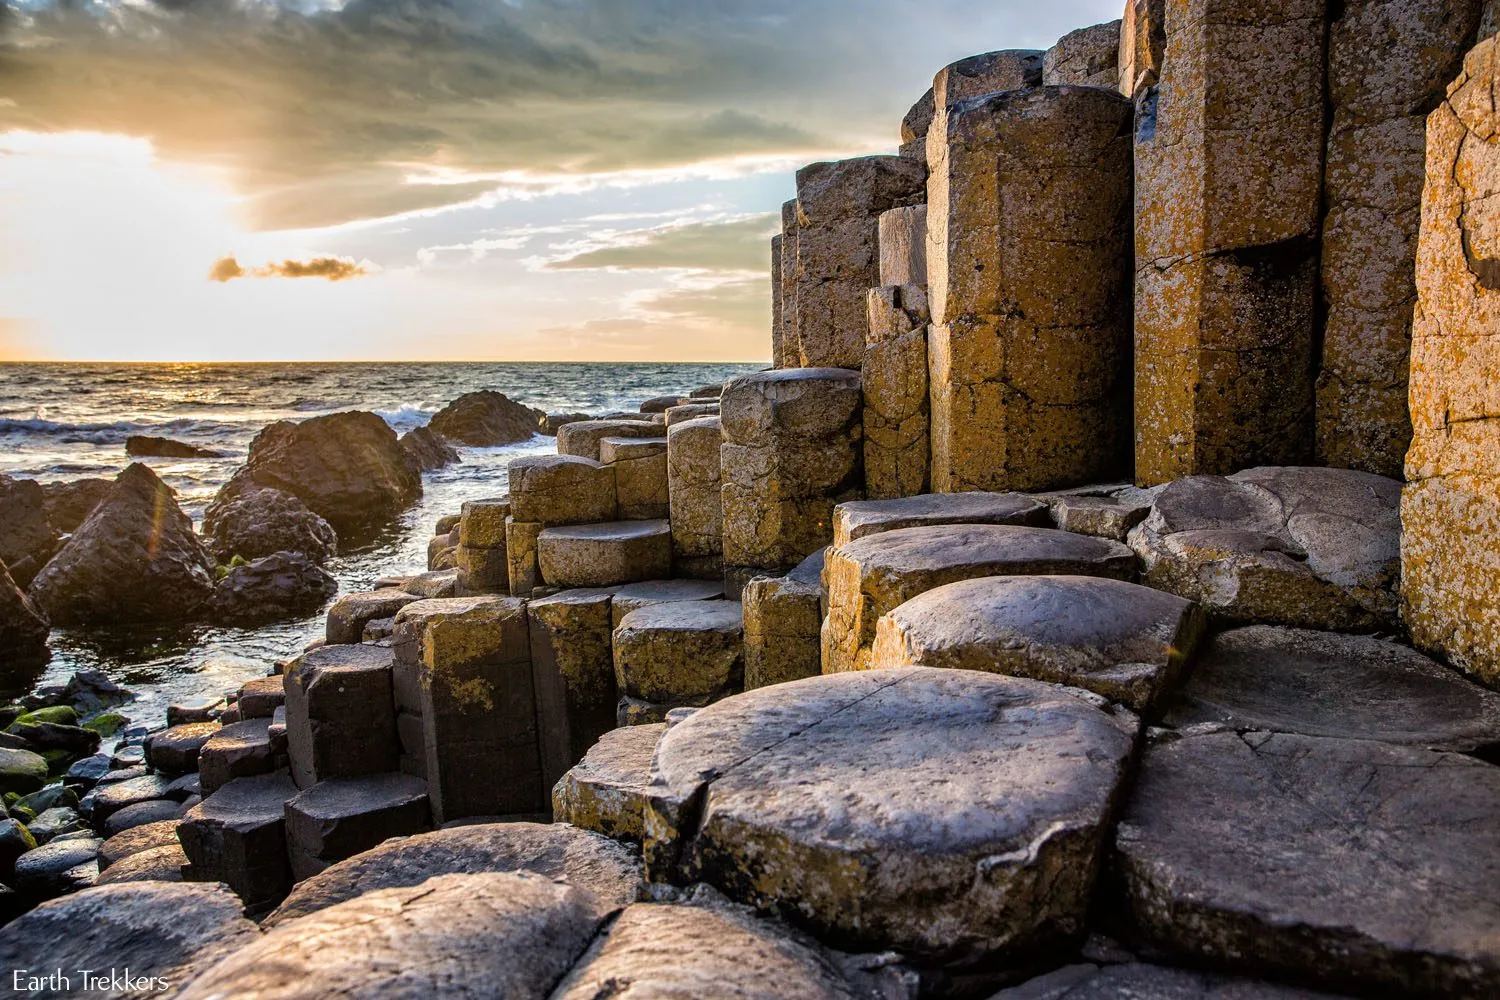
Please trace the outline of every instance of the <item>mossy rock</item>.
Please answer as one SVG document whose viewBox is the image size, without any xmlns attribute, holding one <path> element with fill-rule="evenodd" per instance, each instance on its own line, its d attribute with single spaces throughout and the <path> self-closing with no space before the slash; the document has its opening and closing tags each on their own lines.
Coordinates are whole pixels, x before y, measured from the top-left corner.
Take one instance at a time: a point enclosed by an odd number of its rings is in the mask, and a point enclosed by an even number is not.
<svg viewBox="0 0 1500 1000">
<path fill-rule="evenodd" d="M 0 790 L 23 794 L 38 790 L 46 782 L 48 773 L 48 761 L 44 756 L 25 750 L 0 748 Z"/>
<path fill-rule="evenodd" d="M 47 774 L 48 778 L 57 778 L 65 776 L 72 763 L 81 756 L 68 750 L 59 749 L 41 751 L 40 755 L 46 763 L 48 768 Z"/>
<path fill-rule="evenodd" d="M 79 726 L 79 719 L 76 710 L 67 704 L 42 708 L 20 715 L 12 722 L 7 731 L 13 733 L 20 727 L 27 725 L 36 725 L 47 723 L 70 726 Z"/>
<path fill-rule="evenodd" d="M 15 809 L 24 809 L 36 816 L 48 809 L 59 808 L 77 809 L 79 801 L 76 791 L 60 783 L 54 782 L 37 791 L 20 797 L 10 806 L 11 814 L 15 815 Z"/>
<path fill-rule="evenodd" d="M 114 736 L 129 724 L 129 719 L 117 713 L 105 713 L 83 723 L 83 727 L 97 733 L 102 737 Z"/>
</svg>

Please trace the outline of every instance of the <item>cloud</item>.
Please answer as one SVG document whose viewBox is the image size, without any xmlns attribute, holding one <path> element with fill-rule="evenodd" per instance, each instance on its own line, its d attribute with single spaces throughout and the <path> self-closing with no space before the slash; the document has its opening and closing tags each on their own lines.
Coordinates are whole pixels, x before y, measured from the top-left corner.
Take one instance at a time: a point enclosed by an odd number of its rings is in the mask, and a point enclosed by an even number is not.
<svg viewBox="0 0 1500 1000">
<path fill-rule="evenodd" d="M 985 48 L 1046 44 L 1076 25 L 1118 16 L 1119 0 L 1058 0 L 1045 8 L 975 0 L 631 0 L 346 0 L 0 0 L 0 91 L 15 105 L 0 107 L 0 129 L 95 130 L 147 137 L 167 159 L 210 163 L 229 170 L 250 223 L 261 229 L 306 228 L 421 211 L 474 200 L 506 184 L 498 177 L 584 179 L 635 171 L 660 178 L 675 169 L 713 161 L 771 165 L 894 147 L 900 117 L 943 63 Z M 452 183 L 411 183 L 441 171 Z"/>
<path fill-rule="evenodd" d="M 343 258 L 323 256 L 300 261 L 288 259 L 247 270 L 232 256 L 227 256 L 215 262 L 209 273 L 209 280 L 222 283 L 246 277 L 261 278 L 320 278 L 333 282 L 342 281 L 364 276 L 370 273 L 368 266 Z"/>
<path fill-rule="evenodd" d="M 767 213 L 727 221 L 677 222 L 650 229 L 611 234 L 606 241 L 612 245 L 585 250 L 548 262 L 545 267 L 552 270 L 602 269 L 624 270 L 665 269 L 741 272 L 765 271 L 769 265 L 769 239 L 780 229 L 779 214 Z"/>
</svg>

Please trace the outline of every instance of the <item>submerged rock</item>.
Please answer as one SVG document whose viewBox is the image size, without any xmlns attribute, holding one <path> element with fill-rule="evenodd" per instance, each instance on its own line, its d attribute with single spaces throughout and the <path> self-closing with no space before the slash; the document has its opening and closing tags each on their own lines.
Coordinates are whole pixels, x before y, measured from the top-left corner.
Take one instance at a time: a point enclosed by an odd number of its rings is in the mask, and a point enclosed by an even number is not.
<svg viewBox="0 0 1500 1000">
<path fill-rule="evenodd" d="M 133 457 L 152 457 L 198 459 L 210 459 L 226 457 L 222 453 L 167 438 L 143 435 L 130 435 L 126 441 L 126 455 Z"/>
<path fill-rule="evenodd" d="M 173 493 L 146 465 L 133 464 L 120 474 L 106 497 L 32 583 L 31 597 L 52 621 L 59 624 L 100 624 L 138 622 L 178 622 L 192 619 L 211 595 L 214 585 L 211 559 L 194 532 L 192 522 L 179 508 Z"/>
<path fill-rule="evenodd" d="M 450 445 L 444 438 L 429 427 L 418 427 L 401 436 L 399 440 L 402 448 L 421 470 L 426 471 L 440 469 L 453 464 L 459 464 L 462 460 L 457 450 Z"/>
<path fill-rule="evenodd" d="M 433 417 L 429 425 L 432 431 L 457 443 L 478 447 L 490 447 L 527 441 L 536 433 L 546 414 L 514 402 L 500 392 L 485 390 L 465 394 L 456 399 Z"/>
<path fill-rule="evenodd" d="M 334 578 L 303 555 L 281 552 L 233 569 L 214 589 L 213 612 L 221 621 L 243 626 L 303 617 L 315 612 L 337 593 L 338 585 Z"/>
<path fill-rule="evenodd" d="M 321 565 L 336 553 L 338 537 L 332 526 L 295 496 L 282 490 L 252 487 L 222 492 L 205 513 L 204 534 L 206 543 L 221 562 L 228 563 L 236 556 L 252 560 L 282 552 L 298 553 Z"/>
</svg>

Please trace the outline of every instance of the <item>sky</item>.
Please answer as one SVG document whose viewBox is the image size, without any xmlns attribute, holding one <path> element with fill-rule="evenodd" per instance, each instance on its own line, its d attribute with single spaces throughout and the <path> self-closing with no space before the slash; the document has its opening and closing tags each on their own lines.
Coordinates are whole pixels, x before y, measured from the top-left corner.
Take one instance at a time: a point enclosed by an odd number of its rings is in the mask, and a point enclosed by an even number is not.
<svg viewBox="0 0 1500 1000">
<path fill-rule="evenodd" d="M 385 0 L 0 0 L 0 360 L 766 360 L 770 351 L 769 243 L 800 164 L 896 150 L 901 119 L 944 64 L 999 48 L 1046 48 L 1067 31 L 1119 17 L 1121 0 Z"/>
</svg>

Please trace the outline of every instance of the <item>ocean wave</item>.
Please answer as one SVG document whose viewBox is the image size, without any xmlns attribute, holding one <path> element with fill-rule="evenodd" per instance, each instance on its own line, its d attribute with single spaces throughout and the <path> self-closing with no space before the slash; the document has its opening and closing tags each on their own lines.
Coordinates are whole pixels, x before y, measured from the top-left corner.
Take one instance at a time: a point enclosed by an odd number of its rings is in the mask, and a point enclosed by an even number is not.
<svg viewBox="0 0 1500 1000">
<path fill-rule="evenodd" d="M 180 419 L 157 423 L 134 421 L 92 422 L 63 422 L 34 417 L 0 419 L 0 437 L 19 438 L 33 437 L 52 439 L 64 444 L 123 445 L 128 437 L 134 434 L 186 437 L 209 443 L 222 444 L 253 431 L 254 426 L 190 419 Z"/>
<path fill-rule="evenodd" d="M 382 418 L 397 432 L 402 433 L 426 425 L 437 411 L 438 407 L 423 403 L 421 404 L 405 404 L 394 410 L 385 410 L 375 409 L 374 413 Z"/>
</svg>

